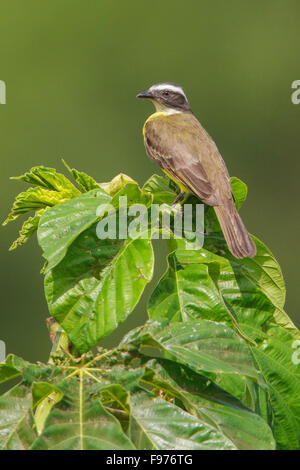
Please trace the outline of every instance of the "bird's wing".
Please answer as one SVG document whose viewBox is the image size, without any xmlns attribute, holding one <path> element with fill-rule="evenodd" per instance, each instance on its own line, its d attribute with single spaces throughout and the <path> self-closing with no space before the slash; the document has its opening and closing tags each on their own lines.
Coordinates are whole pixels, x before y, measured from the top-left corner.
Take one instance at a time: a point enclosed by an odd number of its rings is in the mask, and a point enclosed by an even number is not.
<svg viewBox="0 0 300 470">
<path fill-rule="evenodd" d="M 145 145 L 148 156 L 159 164 L 167 173 L 206 203 L 210 205 L 218 205 L 223 202 L 224 196 L 229 199 L 232 197 L 230 178 L 224 162 L 215 144 L 211 138 L 192 114 L 175 114 L 167 116 L 158 116 L 149 119 L 145 126 Z"/>
</svg>

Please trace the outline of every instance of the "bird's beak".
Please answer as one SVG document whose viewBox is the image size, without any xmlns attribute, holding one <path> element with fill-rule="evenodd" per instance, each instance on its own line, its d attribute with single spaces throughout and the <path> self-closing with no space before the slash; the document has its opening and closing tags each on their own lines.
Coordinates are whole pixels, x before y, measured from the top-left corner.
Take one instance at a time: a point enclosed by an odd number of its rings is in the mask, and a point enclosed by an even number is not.
<svg viewBox="0 0 300 470">
<path fill-rule="evenodd" d="M 153 95 L 147 90 L 145 91 L 144 91 L 140 93 L 135 97 L 139 98 L 153 98 Z"/>
</svg>

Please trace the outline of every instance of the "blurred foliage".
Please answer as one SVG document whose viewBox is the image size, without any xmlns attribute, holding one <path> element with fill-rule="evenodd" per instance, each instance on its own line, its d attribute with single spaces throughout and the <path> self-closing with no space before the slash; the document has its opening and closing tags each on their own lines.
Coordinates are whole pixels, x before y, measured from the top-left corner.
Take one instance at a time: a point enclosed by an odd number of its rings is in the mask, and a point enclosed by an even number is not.
<svg viewBox="0 0 300 470">
<path fill-rule="evenodd" d="M 57 168 L 61 156 L 72 166 L 95 176 L 97 181 L 107 181 L 120 172 L 130 175 L 142 185 L 157 168 L 146 158 L 141 135 L 142 124 L 152 110 L 149 105 L 136 101 L 135 95 L 153 83 L 168 80 L 184 85 L 194 112 L 216 141 L 231 174 L 242 178 L 249 187 L 248 200 L 241 213 L 249 230 L 264 239 L 281 264 L 287 284 L 287 309 L 298 326 L 300 319 L 297 307 L 297 267 L 295 247 L 299 238 L 299 219 L 297 210 L 299 162 L 299 107 L 291 104 L 291 82 L 300 77 L 298 51 L 300 2 L 296 0 L 269 0 L 257 1 L 224 0 L 182 2 L 178 0 L 153 1 L 150 7 L 148 2 L 133 0 L 126 2 L 63 0 L 54 0 L 42 3 L 37 0 L 2 0 L 0 22 L 1 79 L 7 84 L 7 105 L 0 105 L 1 149 L 1 213 L 4 218 L 17 190 L 9 181 L 9 176 L 41 163 Z M 16 254 L 7 252 L 15 236 L 15 229 L 8 225 L 1 233 L 1 288 L 2 308 L 0 335 L 7 344 L 7 350 L 32 360 L 47 358 L 50 345 L 43 321 L 48 314 L 39 273 L 41 265 L 39 249 L 31 241 Z M 138 320 L 130 319 L 121 326 L 123 332 L 136 325 Z M 140 324 L 145 320 L 145 299 L 139 306 Z M 154 279 L 166 268 L 162 262 Z M 122 335 L 116 332 L 114 341 Z M 20 183 L 20 191 L 26 186 Z M 160 243 L 160 255 L 164 249 Z"/>
</svg>

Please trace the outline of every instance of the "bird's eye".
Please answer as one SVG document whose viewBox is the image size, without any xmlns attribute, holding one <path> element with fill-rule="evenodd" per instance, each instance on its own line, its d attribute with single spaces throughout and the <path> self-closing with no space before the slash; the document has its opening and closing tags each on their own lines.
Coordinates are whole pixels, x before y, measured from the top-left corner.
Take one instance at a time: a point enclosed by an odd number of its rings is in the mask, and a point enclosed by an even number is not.
<svg viewBox="0 0 300 470">
<path fill-rule="evenodd" d="M 168 96 L 169 94 L 169 92 L 168 91 L 164 91 L 163 94 L 164 96 Z"/>
</svg>

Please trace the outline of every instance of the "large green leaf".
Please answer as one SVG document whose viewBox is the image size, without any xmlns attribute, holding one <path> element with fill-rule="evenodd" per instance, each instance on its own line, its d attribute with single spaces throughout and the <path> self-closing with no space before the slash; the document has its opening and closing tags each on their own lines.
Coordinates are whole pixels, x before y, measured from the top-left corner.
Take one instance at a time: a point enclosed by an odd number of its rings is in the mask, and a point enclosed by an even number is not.
<svg viewBox="0 0 300 470">
<path fill-rule="evenodd" d="M 210 380 L 190 370 L 187 366 L 183 366 L 167 360 L 159 360 L 158 362 L 148 365 L 149 368 L 142 381 L 150 385 L 156 386 L 162 392 L 175 397 L 182 402 L 186 409 L 192 414 L 197 416 L 202 420 L 211 425 L 217 430 L 222 432 L 232 443 L 237 449 L 250 449 L 254 450 L 263 449 L 271 449 L 275 447 L 274 439 L 270 428 L 262 418 L 248 409 L 240 402 L 220 388 Z"/>
<path fill-rule="evenodd" d="M 92 225 L 98 218 L 96 211 L 100 205 L 109 203 L 112 199 L 102 189 L 96 189 L 66 202 L 58 205 L 48 210 L 42 215 L 38 229 L 38 241 L 43 250 L 43 255 L 48 262 L 47 271 L 53 268 L 62 260 L 66 253 L 67 249 L 77 237 L 81 233 Z"/>
<path fill-rule="evenodd" d="M 210 318 L 220 321 L 233 321 L 237 327 L 235 320 L 263 325 L 267 320 L 285 327 L 298 339 L 300 335 L 299 331 L 281 308 L 285 293 L 284 284 L 279 266 L 275 259 L 264 245 L 255 239 L 258 249 L 258 255 L 252 260 L 245 257 L 244 262 L 233 257 L 228 251 L 221 256 L 205 249 L 198 250 L 184 249 L 184 243 L 176 240 L 176 244 L 183 247 L 170 254 L 169 259 L 169 268 L 152 294 L 148 306 L 150 318 L 158 318 L 162 311 L 162 316 L 176 320 L 191 318 Z M 221 238 L 216 236 L 210 236 L 209 241 L 217 240 L 220 245 Z M 223 241 L 222 249 L 226 250 Z M 277 302 L 273 302 L 276 295 Z"/>
<path fill-rule="evenodd" d="M 246 332 L 255 339 L 258 345 L 256 348 L 252 348 L 253 355 L 260 369 L 269 388 L 269 392 L 274 418 L 274 434 L 279 447 L 283 449 L 300 449 L 300 403 L 299 399 L 300 379 L 299 365 L 293 362 L 293 345 L 295 341 L 292 335 L 281 327 L 271 327 L 265 332 L 254 325 L 245 325 Z"/>
<path fill-rule="evenodd" d="M 171 449 L 182 450 L 234 450 L 235 446 L 219 431 L 212 426 L 198 418 L 186 412 L 168 401 L 158 398 L 148 398 L 144 392 L 131 397 L 131 411 L 134 422 L 132 428 L 132 439 L 140 445 L 141 444 L 147 448 L 165 450 Z"/>
<path fill-rule="evenodd" d="M 258 240 L 254 238 L 257 246 L 257 256 L 252 259 L 246 257 L 244 263 L 228 254 L 228 258 L 223 258 L 227 262 L 220 263 L 219 271 L 216 276 L 216 282 L 223 298 L 234 312 L 239 322 L 259 325 L 261 326 L 265 323 L 276 324 L 282 326 L 296 338 L 300 338 L 300 333 L 286 313 L 284 312 L 282 307 L 285 299 L 285 289 L 283 280 L 279 265 L 273 256 L 265 246 Z M 209 258 L 212 256 L 203 250 L 203 258 Z"/>
<path fill-rule="evenodd" d="M 91 398 L 88 387 L 88 379 L 82 371 L 78 378 L 72 377 L 58 386 L 63 394 L 63 398 L 52 408 L 45 422 L 44 428 L 41 434 L 32 447 L 33 450 L 45 449 L 52 450 L 56 449 L 73 450 L 77 449 L 102 450 L 124 449 L 131 450 L 135 448 L 131 442 L 123 432 L 119 422 L 109 413 L 102 406 L 99 399 L 95 398 Z"/>
<path fill-rule="evenodd" d="M 214 322 L 206 320 L 175 323 L 168 325 L 167 321 L 149 321 L 146 326 L 136 333 L 124 339 L 124 344 L 131 341 L 140 347 L 142 352 L 153 357 L 160 357 L 178 362 L 184 365 L 188 365 L 192 370 L 202 373 L 223 374 L 234 374 L 250 377 L 257 381 L 260 381 L 261 375 L 256 368 L 252 359 L 251 352 L 246 343 L 226 325 L 222 323 Z"/>
<path fill-rule="evenodd" d="M 205 318 L 220 321 L 230 320 L 228 310 L 220 296 L 219 291 L 209 273 L 207 265 L 203 264 L 203 252 L 188 250 L 178 250 L 168 256 L 168 269 L 153 292 L 149 300 L 148 308 L 149 318 L 156 319 L 166 318 L 172 321 L 187 321 L 201 319 Z"/>
<path fill-rule="evenodd" d="M 290 319 L 283 310 L 285 299 L 285 286 L 281 270 L 279 265 L 275 258 L 268 248 L 259 240 L 255 237 L 253 237 L 257 250 L 257 255 L 253 258 L 236 259 L 229 251 L 222 235 L 217 233 L 211 233 L 205 239 L 204 247 L 211 251 L 220 255 L 229 261 L 235 274 L 239 274 L 247 279 L 264 293 L 275 306 L 274 317 L 278 324 L 290 330 L 295 336 L 300 338 L 299 332 Z"/>
<path fill-rule="evenodd" d="M 99 199 L 92 196 L 94 192 L 85 195 L 57 207 L 54 213 L 48 211 L 47 220 L 42 221 L 39 229 L 40 241 L 48 255 L 49 266 L 45 281 L 45 290 L 50 312 L 57 321 L 69 334 L 71 340 L 80 352 L 86 351 L 101 339 L 110 333 L 127 318 L 137 303 L 146 285 L 152 278 L 154 258 L 151 241 L 138 235 L 134 238 L 118 239 L 99 239 L 97 233 L 95 225 L 86 230 L 88 224 L 95 219 L 96 208 L 99 204 Z M 128 184 L 110 200 L 110 207 L 118 208 L 120 196 L 126 197 L 128 206 L 137 202 L 149 205 L 152 199 L 141 191 L 136 184 Z M 56 241 L 57 233 L 55 226 L 60 223 L 54 216 L 61 212 L 66 236 Z M 85 218 L 76 222 L 78 200 L 83 207 L 88 207 Z M 47 223 L 49 212 L 52 238 L 50 239 Z M 66 256 L 67 245 L 71 245 Z M 72 225 L 68 231 L 68 223 Z M 149 233 L 144 234 L 149 238 Z"/>
<path fill-rule="evenodd" d="M 95 221 L 100 219 L 108 212 L 110 213 L 113 209 L 118 210 L 119 206 L 120 197 L 127 198 L 127 207 L 136 204 L 150 205 L 152 198 L 145 193 L 141 191 L 136 183 L 130 183 L 123 187 L 112 197 L 105 192 L 101 188 L 90 191 L 65 203 L 52 208 L 44 213 L 41 219 L 38 230 L 38 241 L 43 250 L 43 255 L 46 259 L 48 263 L 46 272 L 58 265 L 65 255 L 68 248 L 73 242 L 82 232 L 90 227 Z"/>
<path fill-rule="evenodd" d="M 98 240 L 94 225 L 89 230 L 83 233 L 70 247 L 67 255 L 59 265 L 48 273 L 45 278 L 45 291 L 49 307 L 50 313 L 69 334 L 71 340 L 80 351 L 85 351 L 114 330 L 119 324 L 123 322 L 136 305 L 147 283 L 151 280 L 153 271 L 153 249 L 150 241 L 142 239 L 114 240 Z"/>
<path fill-rule="evenodd" d="M 0 397 L 0 449 L 9 450 L 28 450 L 36 438 L 36 433 L 34 429 L 34 422 L 31 407 L 31 398 L 30 391 L 25 385 L 20 385 L 15 387 L 4 395 Z"/>
<path fill-rule="evenodd" d="M 235 319 L 252 322 L 253 318 L 262 325 L 275 312 L 276 308 L 263 292 L 239 270 L 234 271 L 231 263 L 225 258 L 213 254 L 204 249 L 201 250 L 178 250 L 169 255 L 169 268 L 150 298 L 149 305 L 149 314 L 151 318 L 158 318 L 160 314 L 174 321 L 201 318 L 208 318 L 219 321 L 231 321 Z"/>
<path fill-rule="evenodd" d="M 232 268 L 241 270 L 246 277 L 258 285 L 261 289 L 274 304 L 280 308 L 284 307 L 285 297 L 285 286 L 281 270 L 279 265 L 275 258 L 268 248 L 259 240 L 255 237 L 253 237 L 257 248 L 257 255 L 253 258 L 244 258 L 243 261 L 236 258 L 230 258 L 230 262 L 234 263 Z"/>
</svg>

